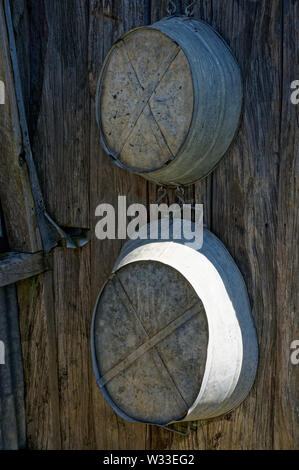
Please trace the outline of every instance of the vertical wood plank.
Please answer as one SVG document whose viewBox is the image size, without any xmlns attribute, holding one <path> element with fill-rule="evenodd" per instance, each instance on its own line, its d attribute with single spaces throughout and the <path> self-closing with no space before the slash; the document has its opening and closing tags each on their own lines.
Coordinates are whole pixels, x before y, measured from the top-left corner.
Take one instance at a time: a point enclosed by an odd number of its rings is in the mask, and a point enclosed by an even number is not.
<svg viewBox="0 0 299 470">
<path fill-rule="evenodd" d="M 26 445 L 26 424 L 24 394 L 24 382 L 22 362 L 22 355 L 19 329 L 18 306 L 15 285 L 11 285 L 4 288 L 0 288 L 0 334 L 2 347 L 4 343 L 4 364 L 1 356 L 0 379 L 0 450 L 13 450 L 24 449 Z"/>
<path fill-rule="evenodd" d="M 281 128 L 280 137 L 280 157 L 278 196 L 277 261 L 277 331 L 278 335 L 276 352 L 277 358 L 274 433 L 274 449 L 298 449 L 299 441 L 299 415 L 298 411 L 299 395 L 299 388 L 298 365 L 293 364 L 291 360 L 291 343 L 299 339 L 298 302 L 298 241 L 299 222 L 298 217 L 298 196 L 299 192 L 298 179 L 299 135 L 298 129 L 299 115 L 299 105 L 292 104 L 290 97 L 291 91 L 290 84 L 299 77 L 298 47 L 299 41 L 299 3 L 288 0 L 283 2 L 282 9 L 283 32 L 282 75 Z"/>
<path fill-rule="evenodd" d="M 34 5 L 31 11 L 32 31 L 31 45 L 36 36 L 41 38 L 46 50 L 40 73 L 43 79 L 43 86 L 38 103 L 40 107 L 33 140 L 33 152 L 42 155 L 38 166 L 48 207 L 51 214 L 62 225 L 89 227 L 89 164 L 90 146 L 89 138 L 90 116 L 90 104 L 88 82 L 88 30 L 89 8 L 88 1 L 77 0 L 69 9 L 69 1 L 56 2 L 54 6 L 46 1 L 43 6 L 46 28 L 38 22 L 39 11 Z M 91 392 L 91 371 L 89 341 L 90 315 L 90 255 L 88 246 L 77 252 L 61 249 L 54 252 L 54 281 L 58 371 L 60 406 L 61 444 L 63 449 L 91 449 L 95 447 L 95 440 L 92 421 Z M 33 83 L 31 93 L 32 98 L 37 92 L 37 86 Z"/>
<path fill-rule="evenodd" d="M 244 277 L 249 293 L 259 340 L 260 358 L 257 379 L 250 395 L 240 407 L 222 419 L 208 425 L 208 448 L 213 449 L 273 449 L 274 404 L 277 386 L 275 357 L 276 347 L 277 316 L 275 295 L 276 281 L 277 190 L 279 154 L 281 71 L 281 0 L 251 2 L 243 1 L 230 1 L 224 2 L 213 1 L 213 22 L 217 23 L 217 28 L 233 49 L 243 73 L 245 90 L 244 116 L 239 134 L 229 153 L 215 171 L 213 177 L 212 222 L 213 230 L 224 242 L 235 259 Z"/>
<path fill-rule="evenodd" d="M 92 403 L 92 378 L 89 343 L 90 317 L 90 289 L 89 285 L 90 273 L 90 249 L 87 245 L 81 250 L 75 251 L 62 248 L 55 250 L 54 255 L 55 316 L 56 320 L 56 332 L 58 352 L 57 364 L 59 381 L 60 413 L 62 444 L 62 449 L 95 449 L 95 439 L 93 423 L 94 407 Z"/>
<path fill-rule="evenodd" d="M 35 212 L 35 208 L 30 185 L 29 177 L 26 164 L 22 159 L 23 146 L 15 90 L 14 78 L 12 68 L 6 22 L 3 4 L 3 0 L 0 1 L 0 79 L 4 83 L 5 99 L 5 104 L 0 104 L 0 139 L 1 143 L 0 150 L 0 194 L 6 225 L 7 232 L 11 249 L 22 252 L 38 252 L 42 247 Z"/>
<path fill-rule="evenodd" d="M 56 370 L 57 364 L 54 331 L 53 325 L 54 317 L 51 303 L 53 296 L 51 285 L 51 274 L 48 273 L 38 279 L 36 283 L 30 284 L 30 280 L 19 283 L 19 303 L 21 313 L 27 315 L 24 323 L 20 322 L 22 326 L 24 354 L 28 360 L 25 364 L 25 378 L 27 377 L 26 399 L 27 407 L 27 428 L 30 442 L 32 433 L 36 438 L 36 442 L 42 442 L 45 448 L 59 448 L 60 437 L 59 424 L 57 375 Z M 0 5 L 1 27 L 1 48 L 3 72 L 6 85 L 6 103 L 0 116 L 1 123 L 0 128 L 1 149 L 1 190 L 4 202 L 3 207 L 5 214 L 7 232 L 10 248 L 18 251 L 31 252 L 36 252 L 42 249 L 41 240 L 37 224 L 34 205 L 27 168 L 23 156 L 23 145 L 20 128 L 18 109 L 16 99 L 14 79 L 9 53 L 6 28 L 4 24 L 3 1 Z M 38 364 L 42 364 L 44 375 L 40 371 L 32 370 L 38 357 L 36 353 L 36 344 L 43 355 Z M 30 329 L 28 325 L 33 316 L 41 313 L 38 323 Z M 36 395 L 39 390 L 40 404 L 44 403 L 43 411 L 37 406 Z M 42 317 L 42 313 L 47 311 L 48 317 Z M 31 418 L 37 418 L 32 427 Z"/>
<path fill-rule="evenodd" d="M 47 272 L 40 276 L 18 283 L 18 297 L 20 308 L 20 325 L 23 355 L 26 391 L 27 444 L 29 448 L 38 450 L 43 449 L 52 450 L 61 448 L 61 438 L 57 370 L 58 365 L 55 335 L 55 326 L 52 272 Z"/>
</svg>

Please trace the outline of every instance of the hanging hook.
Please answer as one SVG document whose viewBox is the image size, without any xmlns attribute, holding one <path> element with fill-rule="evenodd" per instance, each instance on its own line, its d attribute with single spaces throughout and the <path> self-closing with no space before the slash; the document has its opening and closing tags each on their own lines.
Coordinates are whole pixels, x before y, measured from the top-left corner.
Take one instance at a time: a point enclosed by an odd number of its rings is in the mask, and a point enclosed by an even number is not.
<svg viewBox="0 0 299 470">
<path fill-rule="evenodd" d="M 112 10 L 112 0 L 103 0 L 103 8 L 105 9 L 107 8 L 108 10 Z"/>
<path fill-rule="evenodd" d="M 167 189 L 165 187 L 161 186 L 158 189 L 158 196 L 160 192 L 161 193 L 163 194 L 160 194 L 160 195 L 156 201 L 156 205 L 160 205 L 159 204 L 167 195 Z"/>
<path fill-rule="evenodd" d="M 177 10 L 176 4 L 175 4 L 173 0 L 169 0 L 167 10 L 168 15 L 170 15 L 170 16 L 175 14 Z"/>
<path fill-rule="evenodd" d="M 196 0 L 192 2 L 191 3 L 189 6 L 186 6 L 185 11 L 185 15 L 189 17 L 192 17 L 194 14 L 194 8 L 198 0 Z"/>
<path fill-rule="evenodd" d="M 185 204 L 184 195 L 184 188 L 182 186 L 178 186 L 176 189 L 175 194 L 177 198 L 183 206 Z"/>
</svg>

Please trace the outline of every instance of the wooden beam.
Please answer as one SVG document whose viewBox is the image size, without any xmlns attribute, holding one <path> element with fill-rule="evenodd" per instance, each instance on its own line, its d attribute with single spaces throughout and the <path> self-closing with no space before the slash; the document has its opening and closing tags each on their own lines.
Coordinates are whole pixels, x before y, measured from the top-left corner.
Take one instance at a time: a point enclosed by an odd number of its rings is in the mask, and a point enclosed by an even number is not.
<svg viewBox="0 0 299 470">
<path fill-rule="evenodd" d="M 42 273 L 50 269 L 50 265 L 48 257 L 44 256 L 43 252 L 39 252 L 34 254 L 20 253 L 8 253 L 0 256 L 0 288 L 34 276 Z"/>
<path fill-rule="evenodd" d="M 3 209 L 8 238 L 12 250 L 23 252 L 36 252 L 42 249 L 41 239 L 39 233 L 37 221 L 35 213 L 35 207 L 29 177 L 28 170 L 23 158 L 23 148 L 17 103 L 14 84 L 14 78 L 10 55 L 7 31 L 2 0 L 0 4 L 0 80 L 4 83 L 5 93 L 5 104 L 1 105 L 0 112 L 0 197 Z"/>
<path fill-rule="evenodd" d="M 43 274 L 20 282 L 17 286 L 20 315 L 20 325 L 26 389 L 26 412 L 27 444 L 29 448 L 53 450 L 61 450 L 61 436 L 59 390 L 57 369 L 58 365 L 55 326 L 55 303 L 53 291 L 53 271 L 47 271 Z"/>
<path fill-rule="evenodd" d="M 274 450 L 282 449 L 293 450 L 298 449 L 299 441 L 299 420 L 298 405 L 299 401 L 298 366 L 292 360 L 291 354 L 295 351 L 291 348 L 292 342 L 299 339 L 298 305 L 299 301 L 298 282 L 298 268 L 299 263 L 298 242 L 299 221 L 298 214 L 298 192 L 299 188 L 298 179 L 296 175 L 299 161 L 299 135 L 298 131 L 299 113 L 299 105 L 294 105 L 290 100 L 291 82 L 299 76 L 298 55 L 299 27 L 298 29 L 299 9 L 298 1 L 284 0 L 282 7 L 283 36 L 282 91 L 282 109 L 281 116 L 279 180 L 277 189 L 278 197 L 276 248 L 277 278 L 276 296 L 277 302 L 275 319 L 277 335 L 275 389 L 274 428 Z"/>
<path fill-rule="evenodd" d="M 13 450 L 24 449 L 26 446 L 26 432 L 25 411 L 24 394 L 25 390 L 23 374 L 21 342 L 19 333 L 18 308 L 16 289 L 14 285 L 4 288 L 0 288 L 0 335 L 1 341 L 4 347 L 5 361 L 0 366 L 0 450 Z"/>
</svg>

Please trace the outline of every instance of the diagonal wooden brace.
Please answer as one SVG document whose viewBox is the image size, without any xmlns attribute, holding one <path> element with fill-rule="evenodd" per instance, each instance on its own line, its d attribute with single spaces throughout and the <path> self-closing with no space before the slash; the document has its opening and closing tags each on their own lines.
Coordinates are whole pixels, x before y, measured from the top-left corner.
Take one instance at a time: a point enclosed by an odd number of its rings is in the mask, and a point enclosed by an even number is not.
<svg viewBox="0 0 299 470">
<path fill-rule="evenodd" d="M 14 212 L 11 202 L 15 195 L 10 188 L 11 183 L 10 179 L 21 180 L 23 201 L 28 231 L 30 232 L 27 251 L 36 252 L 42 248 L 47 255 L 64 238 L 67 248 L 75 248 L 83 246 L 90 241 L 89 229 L 75 229 L 76 239 L 72 240 L 71 233 L 75 231 L 60 228 L 47 213 L 32 154 L 22 92 L 12 20 L 9 0 L 3 0 L 4 10 L 0 4 L 0 37 L 3 50 L 0 60 L 0 72 L 8 86 L 8 98 L 3 112 L 4 116 L 0 116 L 0 136 L 4 143 L 4 147 L 0 156 L 0 172 L 3 167 L 7 174 L 1 180 L 0 196 L 4 198 L 7 207 L 4 207 L 4 214 L 9 218 L 14 218 Z M 30 198 L 33 198 L 35 215 L 32 211 Z M 14 146 L 14 160 L 10 157 Z M 38 239 L 37 229 L 40 235 L 42 247 Z M 21 222 L 16 220 L 14 226 Z M 36 218 L 36 228 L 34 228 L 35 222 Z"/>
<path fill-rule="evenodd" d="M 15 253 L 12 252 L 0 255 L 0 288 L 7 286 L 28 278 L 41 274 L 51 268 L 50 258 L 46 256 L 41 252 L 32 254 L 28 253 Z"/>
</svg>

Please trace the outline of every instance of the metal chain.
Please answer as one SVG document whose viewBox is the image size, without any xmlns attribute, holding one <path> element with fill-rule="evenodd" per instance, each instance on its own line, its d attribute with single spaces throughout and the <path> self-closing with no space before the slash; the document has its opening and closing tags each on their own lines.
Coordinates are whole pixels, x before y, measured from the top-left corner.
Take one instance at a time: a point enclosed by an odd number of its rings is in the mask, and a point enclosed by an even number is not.
<svg viewBox="0 0 299 470">
<path fill-rule="evenodd" d="M 177 186 L 175 191 L 175 195 L 181 207 L 183 207 L 186 203 L 184 198 L 185 190 L 183 186 Z M 162 185 L 158 187 L 157 195 L 157 199 L 155 203 L 156 203 L 157 206 L 168 194 L 167 188 Z M 195 206 L 191 204 L 191 208 L 195 210 Z"/>
<path fill-rule="evenodd" d="M 168 3 L 167 12 L 169 16 L 170 14 L 170 16 L 175 14 L 177 10 L 177 9 L 176 5 L 173 0 L 169 0 Z"/>
<path fill-rule="evenodd" d="M 108 8 L 106 9 L 112 10 L 112 0 L 103 0 L 103 7 L 104 9 Z"/>
<path fill-rule="evenodd" d="M 183 187 L 181 186 L 177 186 L 175 193 L 176 197 L 180 202 L 182 206 L 185 205 L 184 194 L 185 192 Z"/>
<path fill-rule="evenodd" d="M 189 5 L 185 7 L 185 15 L 188 17 L 192 17 L 194 14 L 194 8 L 198 1 L 199 0 L 193 0 Z M 173 0 L 169 0 L 168 3 L 167 11 L 168 15 L 175 15 L 177 11 L 177 7 L 174 1 Z"/>
<path fill-rule="evenodd" d="M 156 205 L 160 205 L 159 204 L 167 195 L 167 189 L 163 186 L 159 186 L 158 191 L 158 197 L 156 201 Z M 160 196 L 159 194 L 160 192 Z"/>
<path fill-rule="evenodd" d="M 192 211 L 193 210 L 196 210 L 196 208 L 193 204 L 187 203 L 185 201 L 184 196 L 185 192 L 184 187 L 180 186 L 177 186 L 175 193 L 176 197 L 180 202 L 181 207 L 182 206 L 187 205 L 191 206 Z"/>
<path fill-rule="evenodd" d="M 194 14 L 194 8 L 198 1 L 199 0 L 194 0 L 194 2 L 193 0 L 189 6 L 186 6 L 185 11 L 185 15 L 188 17 L 192 17 Z"/>
<path fill-rule="evenodd" d="M 171 15 L 175 15 L 177 11 L 177 7 L 174 1 L 172 0 L 168 0 L 167 14 L 171 16 Z M 185 15 L 189 17 L 192 17 L 194 13 L 194 8 L 198 0 L 193 0 L 190 5 L 185 7 Z M 110 10 L 112 9 L 112 0 L 102 0 L 104 10 L 106 8 Z"/>
</svg>

